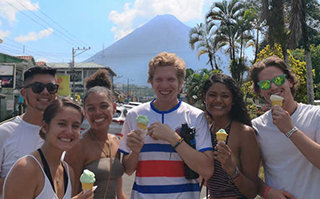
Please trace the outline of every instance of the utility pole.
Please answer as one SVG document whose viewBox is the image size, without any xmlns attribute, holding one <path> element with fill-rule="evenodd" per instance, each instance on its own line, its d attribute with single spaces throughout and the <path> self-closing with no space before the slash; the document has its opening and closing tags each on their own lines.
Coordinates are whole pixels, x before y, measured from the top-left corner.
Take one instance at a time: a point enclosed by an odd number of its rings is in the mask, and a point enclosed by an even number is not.
<svg viewBox="0 0 320 199">
<path fill-rule="evenodd" d="M 84 48 L 86 47 L 81 48 L 77 47 L 79 48 L 72 48 L 72 59 L 71 68 L 73 76 L 73 82 L 72 89 L 73 93 L 72 97 L 73 95 L 73 100 L 75 100 L 75 63 L 74 61 L 75 57 L 85 52 L 86 51 L 91 49 L 90 47 L 88 48 Z M 78 51 L 82 51 L 77 54 L 76 53 L 76 52 Z"/>
</svg>

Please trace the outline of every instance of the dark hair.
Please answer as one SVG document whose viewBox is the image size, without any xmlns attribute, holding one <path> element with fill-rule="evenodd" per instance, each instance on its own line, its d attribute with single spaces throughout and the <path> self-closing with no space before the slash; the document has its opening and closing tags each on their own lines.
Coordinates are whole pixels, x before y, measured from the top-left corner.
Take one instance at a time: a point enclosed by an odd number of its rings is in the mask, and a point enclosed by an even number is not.
<svg viewBox="0 0 320 199">
<path fill-rule="evenodd" d="M 110 89 L 112 88 L 112 84 L 109 73 L 106 69 L 99 69 L 92 75 L 86 78 L 85 81 L 86 89 L 88 90 L 93 87 L 98 86 L 106 87 L 106 88 Z"/>
<path fill-rule="evenodd" d="M 234 79 L 227 75 L 222 73 L 218 73 L 210 76 L 205 82 L 202 91 L 202 96 L 204 97 L 208 91 L 211 86 L 215 83 L 220 83 L 225 85 L 229 90 L 232 94 L 233 101 L 231 111 L 230 109 L 229 115 L 231 119 L 231 120 L 240 122 L 247 125 L 252 126 L 250 117 L 247 111 L 247 109 L 243 99 L 243 95 L 240 88 Z M 206 110 L 207 114 L 208 113 L 212 120 L 212 115 Z M 205 108 L 206 109 L 206 105 Z"/>
<path fill-rule="evenodd" d="M 259 82 L 259 78 L 258 76 L 262 70 L 268 67 L 273 66 L 278 68 L 282 70 L 285 75 L 286 73 L 286 77 L 293 85 L 292 89 L 291 87 L 291 92 L 294 97 L 299 85 L 299 83 L 298 79 L 296 76 L 290 69 L 289 70 L 286 64 L 282 59 L 275 55 L 273 55 L 257 63 L 250 68 L 250 78 L 253 82 L 253 89 L 258 95 L 260 92 L 260 88 L 257 83 Z"/>
<path fill-rule="evenodd" d="M 44 66 L 36 66 L 31 68 L 30 68 L 24 72 L 24 81 L 29 80 L 27 79 L 32 79 L 35 75 L 40 74 L 48 74 L 53 76 L 54 78 L 56 74 L 56 69 L 50 67 Z"/>
<path fill-rule="evenodd" d="M 57 98 L 46 108 L 43 114 L 43 120 L 46 124 L 50 124 L 51 120 L 62 110 L 67 107 L 71 107 L 77 110 L 78 110 L 81 115 L 82 118 L 81 121 L 82 122 L 84 118 L 84 115 L 82 107 L 80 106 L 75 102 L 69 99 L 65 98 Z M 45 134 L 41 129 L 39 133 L 41 138 L 45 139 Z"/>
<path fill-rule="evenodd" d="M 114 103 L 114 95 L 112 91 L 112 90 L 109 89 L 105 87 L 100 86 L 96 86 L 94 87 L 89 89 L 85 94 L 83 102 L 84 106 L 86 105 L 86 100 L 91 94 L 96 93 L 107 93 L 108 96 L 112 103 L 113 101 Z"/>
</svg>

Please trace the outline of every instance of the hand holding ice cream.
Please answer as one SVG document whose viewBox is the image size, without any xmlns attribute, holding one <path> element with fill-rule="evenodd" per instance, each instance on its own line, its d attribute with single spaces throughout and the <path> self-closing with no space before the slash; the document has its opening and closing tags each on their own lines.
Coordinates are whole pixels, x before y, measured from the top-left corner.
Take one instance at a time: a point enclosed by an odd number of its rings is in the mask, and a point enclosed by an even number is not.
<svg viewBox="0 0 320 199">
<path fill-rule="evenodd" d="M 147 132 L 147 130 L 146 132 L 147 126 L 149 121 L 147 116 L 142 115 L 138 115 L 138 117 L 136 119 L 137 124 L 139 129 L 142 133 L 142 136 L 145 137 Z"/>
<path fill-rule="evenodd" d="M 224 129 L 220 129 L 217 133 L 216 131 L 216 136 L 217 142 L 222 142 L 220 141 L 225 142 L 228 135 L 225 131 Z"/>
<path fill-rule="evenodd" d="M 93 185 L 95 181 L 95 174 L 89 170 L 87 169 L 85 169 L 81 175 L 80 177 L 80 181 L 82 185 L 82 189 L 83 189 L 85 193 L 87 190 L 91 190 L 93 187 Z"/>
<path fill-rule="evenodd" d="M 282 104 L 284 98 L 280 96 L 276 95 L 272 95 L 271 94 L 270 99 L 272 103 L 272 107 L 273 106 L 277 105 L 282 107 L 283 102 Z"/>
</svg>

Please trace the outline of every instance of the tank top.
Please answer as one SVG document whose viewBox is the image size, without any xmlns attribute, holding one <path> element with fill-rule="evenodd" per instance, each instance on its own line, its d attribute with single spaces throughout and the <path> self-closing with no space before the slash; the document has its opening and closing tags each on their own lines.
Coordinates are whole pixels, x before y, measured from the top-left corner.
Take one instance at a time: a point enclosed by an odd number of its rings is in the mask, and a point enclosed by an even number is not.
<svg viewBox="0 0 320 199">
<path fill-rule="evenodd" d="M 38 196 L 34 199 L 58 199 L 58 198 L 55 192 L 52 188 L 51 184 L 42 167 L 38 160 L 32 155 L 27 155 L 33 158 L 38 164 L 43 174 L 45 179 L 44 184 L 44 186 L 42 190 Z M 64 196 L 63 199 L 70 199 L 72 195 L 72 190 L 70 178 L 69 169 L 68 165 L 65 161 L 64 164 L 65 162 L 68 178 L 68 183 L 66 191 Z"/>
<path fill-rule="evenodd" d="M 238 198 L 242 199 L 246 199 L 246 198 L 238 189 L 232 180 L 229 179 L 229 175 L 228 174 L 222 167 L 220 162 L 216 160 L 214 160 L 214 173 L 212 177 L 207 181 L 207 187 L 209 190 L 210 196 L 217 197 L 232 197 L 236 196 Z M 215 133 L 212 133 L 212 130 L 213 124 L 210 129 L 211 133 L 211 138 L 213 146 L 214 147 L 216 146 L 217 142 Z M 230 131 L 231 127 L 232 121 L 227 128 L 225 130 L 228 135 L 226 140 L 226 144 L 228 143 L 228 139 L 230 134 Z"/>
<path fill-rule="evenodd" d="M 85 166 L 84 169 L 88 169 L 94 173 L 95 173 L 96 180 L 95 185 L 97 185 L 98 186 L 94 193 L 94 198 L 96 199 L 100 199 L 104 197 L 105 192 L 107 185 L 108 177 L 110 173 L 110 159 L 109 157 L 107 158 L 102 158 L 94 161 L 88 165 Z M 124 172 L 124 168 L 119 159 L 117 158 L 112 158 L 112 169 L 108 190 L 106 199 L 115 199 L 118 187 L 118 179 L 122 176 Z"/>
</svg>

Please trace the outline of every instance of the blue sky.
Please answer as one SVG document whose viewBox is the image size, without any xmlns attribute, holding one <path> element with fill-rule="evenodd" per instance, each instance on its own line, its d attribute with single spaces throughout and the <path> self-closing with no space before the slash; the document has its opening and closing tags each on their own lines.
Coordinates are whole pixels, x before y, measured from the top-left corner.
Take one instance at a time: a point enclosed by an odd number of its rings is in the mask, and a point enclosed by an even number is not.
<svg viewBox="0 0 320 199">
<path fill-rule="evenodd" d="M 57 62 L 69 62 L 72 58 L 72 47 L 88 48 L 90 45 L 91 49 L 76 57 L 74 61 L 79 62 L 88 58 L 103 49 L 111 45 L 116 41 L 147 22 L 157 15 L 164 14 L 172 14 L 187 25 L 193 27 L 198 23 L 203 22 L 205 14 L 209 11 L 210 7 L 215 0 L 93 0 L 41 0 L 37 1 L 33 0 L 0 0 L 0 38 L 3 42 L 0 46 L 0 52 L 12 55 L 30 55 L 34 56 L 36 61 Z"/>
</svg>

